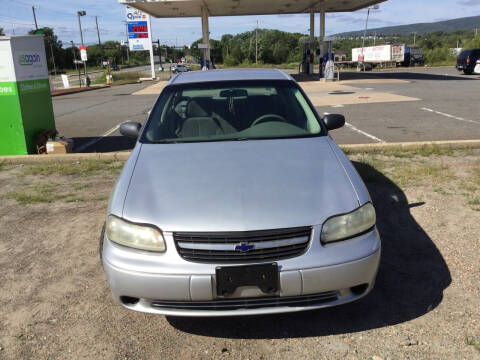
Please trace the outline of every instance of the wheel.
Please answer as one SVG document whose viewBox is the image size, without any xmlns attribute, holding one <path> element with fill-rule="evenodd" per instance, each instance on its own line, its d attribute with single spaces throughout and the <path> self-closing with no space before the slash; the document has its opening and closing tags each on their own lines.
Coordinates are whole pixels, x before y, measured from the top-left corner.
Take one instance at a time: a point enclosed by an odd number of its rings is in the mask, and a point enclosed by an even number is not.
<svg viewBox="0 0 480 360">
<path fill-rule="evenodd" d="M 470 75 L 474 72 L 471 70 L 464 70 L 464 74 L 466 75 Z"/>
</svg>

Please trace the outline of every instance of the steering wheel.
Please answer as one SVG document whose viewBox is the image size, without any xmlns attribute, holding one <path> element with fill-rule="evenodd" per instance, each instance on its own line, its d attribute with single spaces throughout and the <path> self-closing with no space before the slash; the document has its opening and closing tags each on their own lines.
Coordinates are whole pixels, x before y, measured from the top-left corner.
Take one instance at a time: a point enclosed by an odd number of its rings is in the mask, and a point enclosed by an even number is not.
<svg viewBox="0 0 480 360">
<path fill-rule="evenodd" d="M 279 115 L 275 114 L 266 114 L 261 116 L 255 120 L 254 121 L 251 126 L 252 127 L 264 122 L 287 122 L 285 118 Z"/>
</svg>

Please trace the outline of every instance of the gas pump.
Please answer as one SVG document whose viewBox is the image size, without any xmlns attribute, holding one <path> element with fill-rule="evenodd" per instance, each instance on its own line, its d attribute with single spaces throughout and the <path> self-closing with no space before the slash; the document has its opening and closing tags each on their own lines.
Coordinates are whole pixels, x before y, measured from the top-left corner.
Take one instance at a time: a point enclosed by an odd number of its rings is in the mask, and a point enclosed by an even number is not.
<svg viewBox="0 0 480 360">
<path fill-rule="evenodd" d="M 301 73 L 304 74 L 313 74 L 314 66 L 314 55 L 311 49 L 311 45 L 310 42 L 305 42 L 304 45 L 304 50 L 302 60 Z"/>
<path fill-rule="evenodd" d="M 333 37 L 325 37 L 324 42 L 327 50 L 325 54 L 323 54 L 321 58 L 322 62 L 321 67 L 322 69 L 321 74 L 321 78 L 329 80 L 333 80 L 335 77 L 335 55 L 333 51 L 333 41 L 336 39 Z"/>
</svg>

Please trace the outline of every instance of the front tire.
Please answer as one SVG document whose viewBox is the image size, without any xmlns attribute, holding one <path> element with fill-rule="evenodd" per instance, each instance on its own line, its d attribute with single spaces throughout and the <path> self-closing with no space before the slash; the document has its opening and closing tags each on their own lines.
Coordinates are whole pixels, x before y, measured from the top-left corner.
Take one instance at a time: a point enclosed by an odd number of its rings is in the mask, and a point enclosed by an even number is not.
<svg viewBox="0 0 480 360">
<path fill-rule="evenodd" d="M 473 71 L 471 70 L 464 70 L 464 74 L 467 75 L 472 75 L 473 73 Z"/>
</svg>

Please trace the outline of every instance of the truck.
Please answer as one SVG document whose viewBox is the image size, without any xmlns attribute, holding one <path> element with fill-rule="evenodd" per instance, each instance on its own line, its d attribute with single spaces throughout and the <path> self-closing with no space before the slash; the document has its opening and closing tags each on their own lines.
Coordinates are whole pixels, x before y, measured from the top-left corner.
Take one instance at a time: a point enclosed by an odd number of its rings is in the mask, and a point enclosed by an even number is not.
<svg viewBox="0 0 480 360">
<path fill-rule="evenodd" d="M 397 66 L 406 66 L 423 65 L 424 57 L 422 50 L 417 47 L 410 47 L 404 44 L 393 45 L 389 44 L 390 45 L 383 45 L 352 49 L 352 61 L 364 62 L 365 63 L 374 65 L 379 64 L 391 64 Z M 361 58 L 363 53 L 363 59 Z"/>
</svg>

